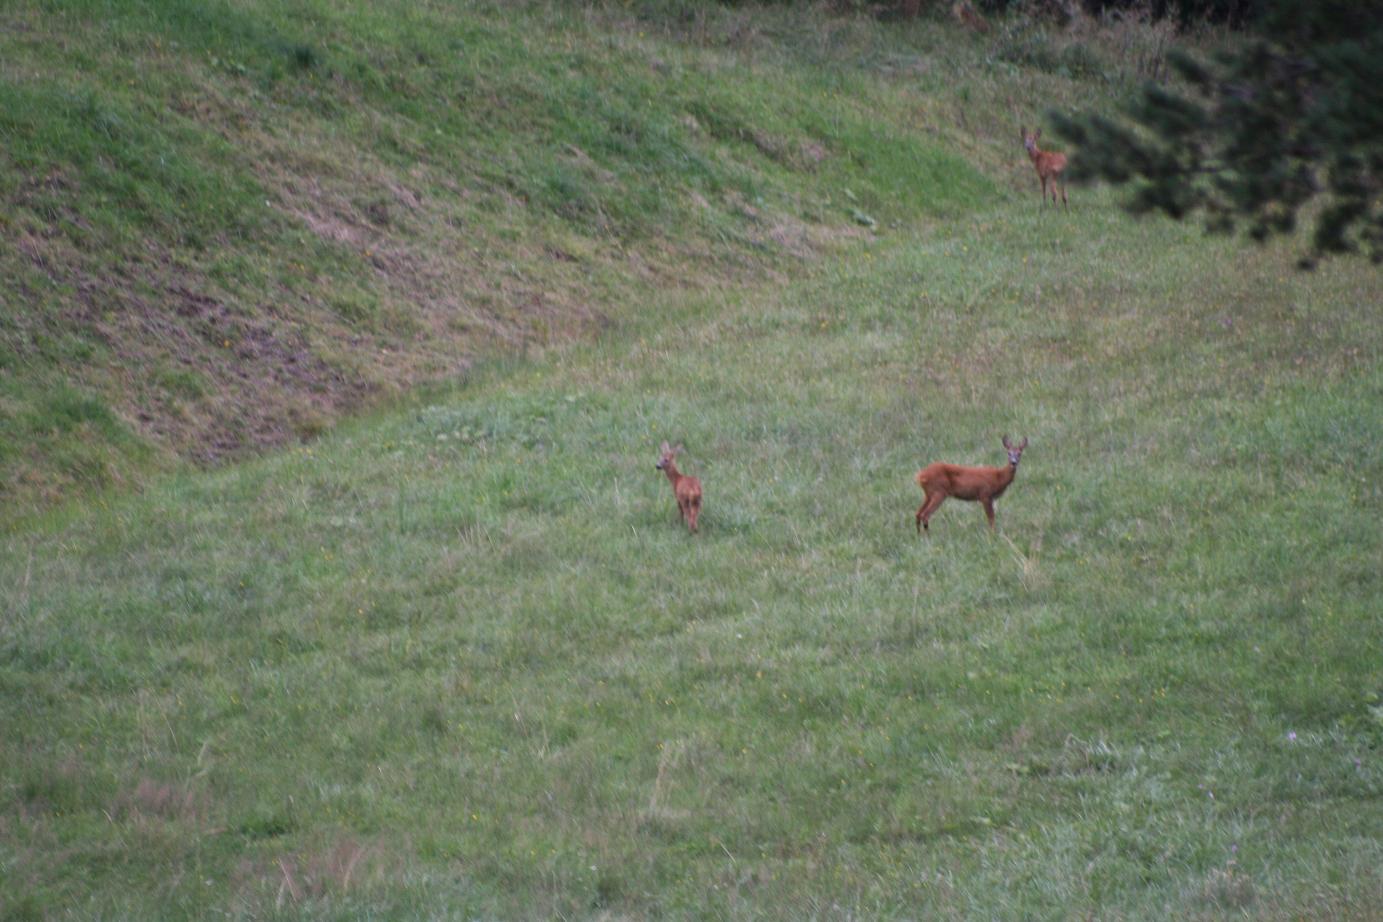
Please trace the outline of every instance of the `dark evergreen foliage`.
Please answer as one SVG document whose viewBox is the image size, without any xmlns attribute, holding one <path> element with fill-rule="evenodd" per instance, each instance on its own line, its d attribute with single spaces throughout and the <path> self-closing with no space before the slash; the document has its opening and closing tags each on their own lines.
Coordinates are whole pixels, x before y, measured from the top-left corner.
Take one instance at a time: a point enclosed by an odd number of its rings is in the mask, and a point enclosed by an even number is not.
<svg viewBox="0 0 1383 922">
<path fill-rule="evenodd" d="M 1121 119 L 1089 114 L 1070 117 L 1054 113 L 1054 125 L 1076 146 L 1070 169 L 1073 179 L 1099 179 L 1132 186 L 1129 207 L 1135 212 L 1160 211 L 1178 219 L 1202 210 L 1210 230 L 1226 232 L 1242 227 L 1257 241 L 1294 231 L 1301 214 L 1314 222 L 1308 266 L 1324 254 L 1362 252 L 1383 263 L 1383 3 L 1341 0 L 1313 3 L 1274 0 L 1241 46 L 1206 63 L 1179 52 L 1170 60 L 1181 81 L 1174 87 L 1147 85 Z"/>
</svg>

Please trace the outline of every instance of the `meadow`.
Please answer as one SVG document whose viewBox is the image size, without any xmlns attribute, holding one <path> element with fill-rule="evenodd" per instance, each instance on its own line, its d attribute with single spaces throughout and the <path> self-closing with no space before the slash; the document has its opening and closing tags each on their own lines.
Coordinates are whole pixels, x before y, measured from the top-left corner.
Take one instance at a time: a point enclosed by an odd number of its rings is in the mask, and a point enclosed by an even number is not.
<svg viewBox="0 0 1383 922">
<path fill-rule="evenodd" d="M 1035 65 L 975 58 L 944 93 L 947 128 L 920 150 L 945 170 L 899 203 L 836 186 L 832 208 L 869 212 L 808 257 L 727 249 L 696 284 L 668 285 L 655 273 L 610 289 L 609 322 L 517 350 L 492 350 L 443 380 L 285 449 L 210 470 L 170 464 L 141 473 L 137 489 L 96 487 L 0 531 L 0 911 L 8 918 L 1126 919 L 1375 918 L 1383 899 L 1383 597 L 1380 476 L 1383 472 L 1383 286 L 1374 267 L 1344 258 L 1298 273 L 1294 240 L 1260 248 L 1171 222 L 1130 220 L 1112 190 L 1072 188 L 1070 212 L 1043 210 L 1014 126 L 991 124 L 968 149 L 955 107 L 1000 113 Z M 1031 439 L 991 534 L 978 505 L 948 501 L 919 538 L 914 472 L 927 461 L 1002 464 L 1002 435 Z M 700 534 L 688 535 L 657 462 L 660 441 L 686 444 L 678 465 L 705 485 Z M 928 122 L 900 100 L 917 89 L 874 74 L 845 86 L 853 108 L 879 98 Z M 949 24 L 930 22 L 894 41 L 951 41 L 956 60 L 974 52 Z M 1082 74 L 1038 76 L 1075 97 Z M 702 54 L 678 31 L 660 54 Z M 747 20 L 776 42 L 774 11 Z"/>
</svg>

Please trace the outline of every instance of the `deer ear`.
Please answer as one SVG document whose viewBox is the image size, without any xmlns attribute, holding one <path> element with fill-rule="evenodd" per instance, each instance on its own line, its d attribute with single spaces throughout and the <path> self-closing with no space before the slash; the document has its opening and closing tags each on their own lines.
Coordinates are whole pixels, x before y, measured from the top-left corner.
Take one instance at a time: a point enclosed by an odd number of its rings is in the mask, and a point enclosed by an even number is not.
<svg viewBox="0 0 1383 922">
<path fill-rule="evenodd" d="M 660 453 L 667 454 L 670 450 L 669 445 L 667 441 L 662 441 L 660 448 Z"/>
<path fill-rule="evenodd" d="M 1025 449 L 1028 444 L 1028 437 L 1024 437 L 1019 447 L 1020 450 Z"/>
<path fill-rule="evenodd" d="M 1034 141 L 1040 140 L 1041 135 L 1042 131 L 1040 128 L 1035 130 L 1033 137 Z"/>
<path fill-rule="evenodd" d="M 1022 138 L 1026 141 L 1027 135 L 1027 131 L 1025 126 L 1020 126 L 1020 133 Z"/>
<path fill-rule="evenodd" d="M 677 454 L 681 452 L 684 448 L 683 443 L 679 442 L 676 446 L 672 451 L 673 454 Z"/>
<path fill-rule="evenodd" d="M 1002 444 L 1005 449 L 1011 448 L 1010 441 L 1007 435 L 1004 435 L 1001 440 Z"/>
</svg>

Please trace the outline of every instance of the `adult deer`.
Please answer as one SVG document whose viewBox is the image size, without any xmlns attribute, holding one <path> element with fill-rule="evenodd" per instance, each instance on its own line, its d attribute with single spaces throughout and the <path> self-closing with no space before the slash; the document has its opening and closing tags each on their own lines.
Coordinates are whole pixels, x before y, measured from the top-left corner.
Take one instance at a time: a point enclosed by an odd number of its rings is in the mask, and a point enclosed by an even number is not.
<svg viewBox="0 0 1383 922">
<path fill-rule="evenodd" d="M 672 449 L 665 440 L 660 446 L 660 459 L 656 465 L 656 469 L 664 471 L 672 486 L 680 513 L 690 532 L 697 533 L 697 523 L 702 501 L 702 488 L 698 478 L 681 474 L 675 464 L 675 457 L 682 449 L 682 444 Z"/>
<path fill-rule="evenodd" d="M 1067 158 L 1064 154 L 1052 151 L 1044 151 L 1038 148 L 1038 141 L 1041 135 L 1040 128 L 1030 135 L 1025 126 L 1020 126 L 1024 147 L 1033 163 L 1040 179 L 1042 190 L 1042 200 L 1045 205 L 1049 180 L 1052 186 L 1052 199 L 1055 206 L 1059 187 L 1063 206 L 1069 208 L 1066 197 L 1065 183 L 1062 175 L 1067 163 Z"/>
<path fill-rule="evenodd" d="M 915 474 L 915 480 L 925 493 L 925 500 L 916 513 L 916 522 L 918 533 L 928 528 L 929 519 L 946 498 L 952 497 L 957 499 L 982 502 L 991 530 L 995 524 L 994 501 L 998 499 L 1014 480 L 1021 456 L 1028 443 L 1026 436 L 1018 445 L 1012 445 L 1006 434 L 1001 441 L 1008 454 L 1008 465 L 1003 467 L 970 467 L 937 462 L 929 465 Z"/>
</svg>

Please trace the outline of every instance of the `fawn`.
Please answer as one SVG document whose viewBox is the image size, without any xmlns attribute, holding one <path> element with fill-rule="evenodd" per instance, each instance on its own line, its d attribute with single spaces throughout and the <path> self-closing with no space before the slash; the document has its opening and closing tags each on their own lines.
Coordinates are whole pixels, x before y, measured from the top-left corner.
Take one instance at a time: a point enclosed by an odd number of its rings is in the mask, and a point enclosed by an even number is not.
<svg viewBox="0 0 1383 922">
<path fill-rule="evenodd" d="M 1030 135 L 1025 126 L 1020 126 L 1024 146 L 1038 173 L 1041 183 L 1043 204 L 1045 205 L 1049 180 L 1052 185 L 1052 199 L 1055 206 L 1059 187 L 1063 206 L 1069 208 L 1066 197 L 1065 183 L 1062 174 L 1066 166 L 1067 158 L 1063 153 L 1039 150 L 1037 143 L 1041 135 L 1040 128 Z"/>
<path fill-rule="evenodd" d="M 665 440 L 660 447 L 661 456 L 655 468 L 664 471 L 672 485 L 681 517 L 687 525 L 691 533 L 697 533 L 697 523 L 702 501 L 702 488 L 698 478 L 681 474 L 677 469 L 674 462 L 675 457 L 684 447 L 680 444 L 675 448 L 670 448 Z"/>
<path fill-rule="evenodd" d="M 915 480 L 925 493 L 925 501 L 915 514 L 918 533 L 928 528 L 929 519 L 947 497 L 983 503 L 991 530 L 995 524 L 994 501 L 998 499 L 1013 481 L 1022 454 L 1029 441 L 1025 436 L 1015 447 L 1005 435 L 1001 441 L 1008 454 L 1008 465 L 1004 467 L 971 467 L 942 463 L 929 464 L 915 475 Z"/>
</svg>

